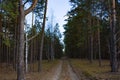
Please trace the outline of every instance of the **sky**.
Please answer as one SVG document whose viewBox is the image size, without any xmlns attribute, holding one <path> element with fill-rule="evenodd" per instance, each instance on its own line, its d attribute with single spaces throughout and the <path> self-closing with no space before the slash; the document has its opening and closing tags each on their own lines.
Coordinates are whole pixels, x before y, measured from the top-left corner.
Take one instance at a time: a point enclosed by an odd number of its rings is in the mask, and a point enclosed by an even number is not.
<svg viewBox="0 0 120 80">
<path fill-rule="evenodd" d="M 52 14 L 53 15 L 55 20 L 52 20 L 56 22 L 55 23 L 57 22 L 59 24 L 60 28 L 59 28 L 61 33 L 63 34 L 64 30 L 63 25 L 67 22 L 63 21 L 67 18 L 65 16 L 70 9 L 71 8 L 69 0 L 48 0 L 48 7 L 47 14 L 48 20 Z M 63 38 L 63 37 L 62 36 L 62 38 Z"/>
</svg>

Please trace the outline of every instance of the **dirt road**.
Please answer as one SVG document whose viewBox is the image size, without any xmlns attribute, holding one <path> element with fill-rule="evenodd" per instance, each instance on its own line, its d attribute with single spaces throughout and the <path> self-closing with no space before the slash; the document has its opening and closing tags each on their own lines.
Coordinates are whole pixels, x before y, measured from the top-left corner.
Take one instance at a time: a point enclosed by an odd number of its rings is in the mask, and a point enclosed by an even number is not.
<svg viewBox="0 0 120 80">
<path fill-rule="evenodd" d="M 61 73 L 58 80 L 79 80 L 75 73 L 73 71 L 70 65 L 67 60 L 63 60 Z"/>
<path fill-rule="evenodd" d="M 75 73 L 73 71 L 71 67 L 66 59 L 65 59 L 61 61 L 57 67 L 50 71 L 52 72 L 48 73 L 47 73 L 43 80 L 79 80 Z"/>
</svg>

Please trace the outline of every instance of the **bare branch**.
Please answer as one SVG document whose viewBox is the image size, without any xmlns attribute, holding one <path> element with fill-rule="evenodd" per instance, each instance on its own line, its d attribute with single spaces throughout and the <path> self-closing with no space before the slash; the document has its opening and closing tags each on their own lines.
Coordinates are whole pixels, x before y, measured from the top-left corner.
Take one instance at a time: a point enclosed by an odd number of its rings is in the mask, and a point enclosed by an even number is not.
<svg viewBox="0 0 120 80">
<path fill-rule="evenodd" d="M 26 15 L 32 11 L 35 7 L 38 1 L 39 0 L 34 0 L 32 5 L 26 10 L 25 11 L 25 15 Z"/>
<path fill-rule="evenodd" d="M 31 40 L 38 36 L 38 34 L 37 34 L 33 36 L 27 40 L 27 42 Z M 25 42 L 26 44 L 26 41 L 24 41 Z"/>
<path fill-rule="evenodd" d="M 120 36 L 115 42 L 116 43 L 120 40 Z"/>
<path fill-rule="evenodd" d="M 28 1 L 29 0 L 26 0 L 23 5 L 25 5 Z"/>
<path fill-rule="evenodd" d="M 116 32 L 118 33 L 115 34 L 116 37 L 120 32 L 120 30 Z"/>
</svg>

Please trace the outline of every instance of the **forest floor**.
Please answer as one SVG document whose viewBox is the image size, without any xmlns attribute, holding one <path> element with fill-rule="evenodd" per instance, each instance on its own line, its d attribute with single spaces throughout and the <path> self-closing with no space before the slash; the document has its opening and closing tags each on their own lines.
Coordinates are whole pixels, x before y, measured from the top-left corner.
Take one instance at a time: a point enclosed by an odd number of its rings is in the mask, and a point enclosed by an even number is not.
<svg viewBox="0 0 120 80">
<path fill-rule="evenodd" d="M 32 67 L 29 67 L 29 72 L 24 76 L 26 76 L 26 80 L 120 80 L 120 75 L 119 71 L 118 73 L 111 73 L 110 70 L 109 62 L 106 60 L 102 61 L 102 66 L 100 67 L 99 68 L 98 61 L 94 61 L 91 65 L 88 60 L 73 59 L 69 59 L 69 60 L 65 58 L 61 59 L 63 60 L 57 60 L 51 61 L 49 62 L 45 60 L 44 62 L 43 60 L 43 67 L 41 72 L 37 72 L 37 63 L 36 63 L 32 65 L 29 65 Z M 16 73 L 17 72 L 13 71 L 12 67 L 6 66 L 6 64 L 2 64 L 2 67 L 0 63 L 0 80 L 16 80 L 17 76 L 16 77 Z"/>
<path fill-rule="evenodd" d="M 55 75 L 51 73 L 55 72 L 53 70 L 57 68 L 58 68 L 59 64 L 61 64 L 61 60 L 56 60 L 47 62 L 49 61 L 45 60 L 44 60 L 42 64 L 42 71 L 40 72 L 36 71 L 38 70 L 38 63 L 30 64 L 29 63 L 29 68 L 28 72 L 25 76 L 26 80 L 45 80 L 44 77 L 48 77 L 46 76 L 50 74 L 51 75 Z M 16 80 L 17 79 L 17 75 L 16 70 L 15 72 L 12 66 L 13 65 L 7 65 L 6 63 L 2 63 L 1 65 L 0 63 L 0 80 Z"/>
<path fill-rule="evenodd" d="M 72 69 L 72 68 L 69 63 L 67 59 L 65 58 L 61 60 L 60 60 L 58 64 L 53 67 L 47 72 L 44 74 L 45 73 L 41 74 L 44 75 L 38 78 L 31 78 L 33 79 L 29 78 L 26 80 L 81 80 L 79 79 L 78 78 Z"/>
<path fill-rule="evenodd" d="M 73 72 L 72 68 L 69 63 L 68 60 L 64 59 L 60 60 L 58 60 L 47 62 L 49 61 L 44 61 L 43 64 L 43 69 L 40 73 L 38 72 L 37 71 L 37 63 L 36 63 L 32 65 L 28 65 L 30 66 L 29 69 L 30 70 L 29 73 L 28 72 L 25 76 L 26 80 L 79 80 L 75 73 Z M 16 80 L 17 76 L 16 74 L 17 74 L 13 69 L 12 65 L 8 65 L 8 66 L 5 64 L 1 64 L 0 69 L 0 80 Z"/>
<path fill-rule="evenodd" d="M 37 63 L 36 63 L 32 65 L 28 65 L 30 66 L 29 69 L 30 70 L 29 73 L 28 72 L 25 76 L 26 80 L 81 80 L 79 79 L 78 78 L 72 69 L 72 68 L 69 63 L 67 59 L 65 58 L 61 59 L 63 60 L 58 60 L 47 62 L 49 61 L 44 61 L 43 64 L 43 69 L 40 73 L 38 72 L 37 71 Z M 16 80 L 17 76 L 15 71 L 13 71 L 13 69 L 14 68 L 10 67 L 10 64 L 7 68 L 6 64 L 0 64 L 3 66 L 0 66 L 0 80 Z"/>
<path fill-rule="evenodd" d="M 112 70 L 110 68 L 110 64 L 109 60 L 102 60 L 102 64 L 100 68 L 98 61 L 99 60 L 94 60 L 93 63 L 91 63 L 87 60 L 83 59 L 70 59 L 69 61 L 72 66 L 73 69 L 79 78 L 80 76 L 82 80 L 120 80 L 120 69 L 119 72 L 115 73 L 109 71 Z M 84 76 L 81 76 L 81 72 L 82 74 Z"/>
</svg>

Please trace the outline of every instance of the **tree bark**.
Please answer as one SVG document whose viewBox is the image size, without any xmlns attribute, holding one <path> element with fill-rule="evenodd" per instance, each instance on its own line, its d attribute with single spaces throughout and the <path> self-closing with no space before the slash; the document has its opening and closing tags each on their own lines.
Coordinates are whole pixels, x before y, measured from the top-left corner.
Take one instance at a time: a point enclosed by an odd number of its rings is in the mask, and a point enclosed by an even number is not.
<svg viewBox="0 0 120 80">
<path fill-rule="evenodd" d="M 51 39 L 52 37 L 51 42 L 51 60 L 54 60 L 54 42 L 52 41 L 54 41 L 52 36 Z"/>
<path fill-rule="evenodd" d="M 88 23 L 89 27 L 89 49 L 90 53 L 89 51 L 90 55 L 90 63 L 94 62 L 93 61 L 93 37 L 92 30 L 91 25 L 92 27 L 91 23 L 91 19 L 90 14 L 88 18 L 89 20 L 89 25 Z"/>
<path fill-rule="evenodd" d="M 1 37 L 2 27 L 2 15 L 0 13 L 0 35 Z"/>
<path fill-rule="evenodd" d="M 45 5 L 44 15 L 43 22 L 42 30 L 41 37 L 42 35 L 41 39 L 40 50 L 39 60 L 38 67 L 38 71 L 39 73 L 42 69 L 42 58 L 43 50 L 44 38 L 44 32 L 46 21 L 46 16 L 47 10 L 47 6 L 48 2 L 47 4 L 48 0 L 46 0 Z"/>
<path fill-rule="evenodd" d="M 98 19 L 98 47 L 99 59 L 99 65 L 101 68 L 101 50 L 100 37 L 100 27 L 99 26 L 100 24 Z"/>
<path fill-rule="evenodd" d="M 0 13 L 0 34 L 1 34 L 2 30 L 2 17 Z M 0 35 L 0 36 L 1 36 L 1 35 Z"/>
<path fill-rule="evenodd" d="M 26 46 L 25 50 L 26 48 L 25 52 L 26 50 L 25 55 L 25 69 L 27 74 L 28 70 L 28 41 L 27 32 L 25 36 L 26 38 Z M 26 29 L 27 31 L 27 27 L 26 25 Z"/>
<path fill-rule="evenodd" d="M 1 47 L 0 52 L 0 59 L 1 59 L 2 51 L 2 33 L 1 35 L 2 31 L 2 15 L 0 13 L 0 49 Z M 0 0 L 0 4 L 1 3 L 3 2 Z M 0 9 L 1 10 L 1 7 Z M 0 12 L 1 12 L 2 11 L 0 11 Z M 0 61 L 1 63 L 1 60 Z"/>
<path fill-rule="evenodd" d="M 19 44 L 18 53 L 18 66 L 17 69 L 18 67 L 17 72 L 17 80 L 25 80 L 24 69 L 24 17 L 25 19 L 24 14 L 24 8 L 22 4 L 22 1 L 20 0 L 20 11 L 19 16 L 20 22 L 19 23 L 20 29 L 19 33 L 20 32 L 19 38 L 19 42 L 18 46 Z"/>
<path fill-rule="evenodd" d="M 112 9 L 113 10 L 112 13 L 113 13 L 112 16 L 112 26 L 110 27 L 111 37 L 111 48 L 110 46 L 111 50 L 111 71 L 113 72 L 117 72 L 118 71 L 118 67 L 117 56 L 117 51 L 116 38 L 115 34 L 116 32 L 116 15 L 115 4 L 115 0 L 113 0 L 112 4 L 113 2 Z"/>
<path fill-rule="evenodd" d="M 14 58 L 13 67 L 15 70 L 16 72 L 17 68 L 17 58 L 18 48 L 18 44 L 17 46 L 18 42 L 18 34 L 19 36 L 18 31 L 19 31 L 18 28 L 18 17 L 17 17 L 15 22 L 15 26 L 14 37 L 15 40 L 14 45 Z"/>
<path fill-rule="evenodd" d="M 19 23 L 19 37 L 18 50 L 18 61 L 17 74 L 17 80 L 25 80 L 24 69 L 24 25 L 25 15 L 26 15 L 34 9 L 35 5 L 36 5 L 38 0 L 34 0 L 32 5 L 31 6 L 31 7 L 26 10 L 24 10 L 24 6 L 22 2 L 22 0 L 19 0 L 19 20 L 20 18 Z"/>
<path fill-rule="evenodd" d="M 2 34 L 1 36 L 2 30 L 2 17 L 0 13 L 0 49 L 1 47 L 0 52 L 0 63 L 1 61 L 2 49 Z"/>
</svg>

